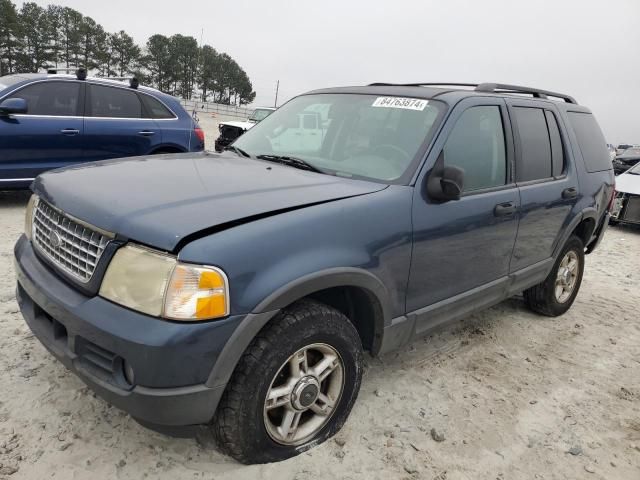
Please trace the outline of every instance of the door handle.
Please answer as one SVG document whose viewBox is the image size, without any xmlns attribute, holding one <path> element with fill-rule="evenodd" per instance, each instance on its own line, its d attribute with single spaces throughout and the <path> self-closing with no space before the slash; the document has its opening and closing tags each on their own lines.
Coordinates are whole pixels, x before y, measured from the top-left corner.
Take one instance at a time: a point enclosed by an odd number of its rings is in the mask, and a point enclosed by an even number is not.
<svg viewBox="0 0 640 480">
<path fill-rule="evenodd" d="M 565 199 L 569 199 L 576 198 L 578 194 L 577 190 L 575 187 L 571 187 L 562 191 L 562 198 Z"/>
<path fill-rule="evenodd" d="M 152 131 L 145 130 L 143 131 L 138 132 L 139 135 L 146 136 L 151 136 L 155 134 L 155 133 L 156 132 Z"/>
<path fill-rule="evenodd" d="M 77 129 L 74 129 L 68 128 L 60 131 L 63 135 L 72 136 L 77 135 L 81 132 Z"/>
<path fill-rule="evenodd" d="M 494 211 L 494 216 L 505 216 L 513 214 L 516 212 L 517 208 L 514 202 L 505 202 L 495 206 Z"/>
</svg>

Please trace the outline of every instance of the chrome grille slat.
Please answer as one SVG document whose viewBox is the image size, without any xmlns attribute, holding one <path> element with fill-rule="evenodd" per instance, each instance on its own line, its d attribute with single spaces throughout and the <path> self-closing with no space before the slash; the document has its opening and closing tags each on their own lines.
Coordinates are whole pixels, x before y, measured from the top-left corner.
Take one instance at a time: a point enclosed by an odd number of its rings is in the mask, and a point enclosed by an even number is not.
<svg viewBox="0 0 640 480">
<path fill-rule="evenodd" d="M 111 239 L 110 237 L 65 215 L 52 207 L 42 200 L 38 200 L 35 206 L 32 222 L 33 242 L 40 252 L 49 258 L 56 266 L 76 279 L 84 283 L 90 281 L 101 256 Z M 59 240 L 59 244 L 53 244 L 52 239 L 56 234 Z"/>
</svg>

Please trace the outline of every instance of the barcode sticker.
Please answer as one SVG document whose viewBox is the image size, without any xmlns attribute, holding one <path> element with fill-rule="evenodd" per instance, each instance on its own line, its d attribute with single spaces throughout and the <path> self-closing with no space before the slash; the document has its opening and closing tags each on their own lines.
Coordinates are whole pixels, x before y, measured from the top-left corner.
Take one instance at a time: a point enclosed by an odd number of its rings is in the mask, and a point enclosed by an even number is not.
<svg viewBox="0 0 640 480">
<path fill-rule="evenodd" d="M 424 110 L 428 103 L 428 101 L 423 99 L 406 98 L 398 97 L 378 97 L 371 106 L 375 107 L 394 108 L 408 109 L 422 111 Z"/>
</svg>

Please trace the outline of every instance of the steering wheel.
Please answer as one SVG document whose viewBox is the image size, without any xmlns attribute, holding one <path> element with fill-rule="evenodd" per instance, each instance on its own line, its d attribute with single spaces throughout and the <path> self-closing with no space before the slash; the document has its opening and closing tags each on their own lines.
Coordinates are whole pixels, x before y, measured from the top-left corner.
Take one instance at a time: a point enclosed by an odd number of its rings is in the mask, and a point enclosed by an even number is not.
<svg viewBox="0 0 640 480">
<path fill-rule="evenodd" d="M 390 151 L 394 153 L 395 160 L 399 160 L 399 161 L 403 160 L 407 161 L 410 160 L 410 155 L 406 151 L 395 145 L 391 144 L 380 144 L 373 148 L 374 152 L 381 150 L 385 150 Z"/>
</svg>

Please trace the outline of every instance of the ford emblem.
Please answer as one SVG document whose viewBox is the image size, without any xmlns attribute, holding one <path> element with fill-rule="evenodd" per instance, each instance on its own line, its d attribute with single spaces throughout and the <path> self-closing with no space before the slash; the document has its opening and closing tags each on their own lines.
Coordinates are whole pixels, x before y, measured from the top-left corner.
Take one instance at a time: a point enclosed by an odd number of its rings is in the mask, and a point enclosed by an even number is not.
<svg viewBox="0 0 640 480">
<path fill-rule="evenodd" d="M 62 243 L 62 239 L 61 237 L 56 231 L 52 230 L 49 235 L 49 240 L 52 247 L 56 249 L 60 247 Z"/>
</svg>

